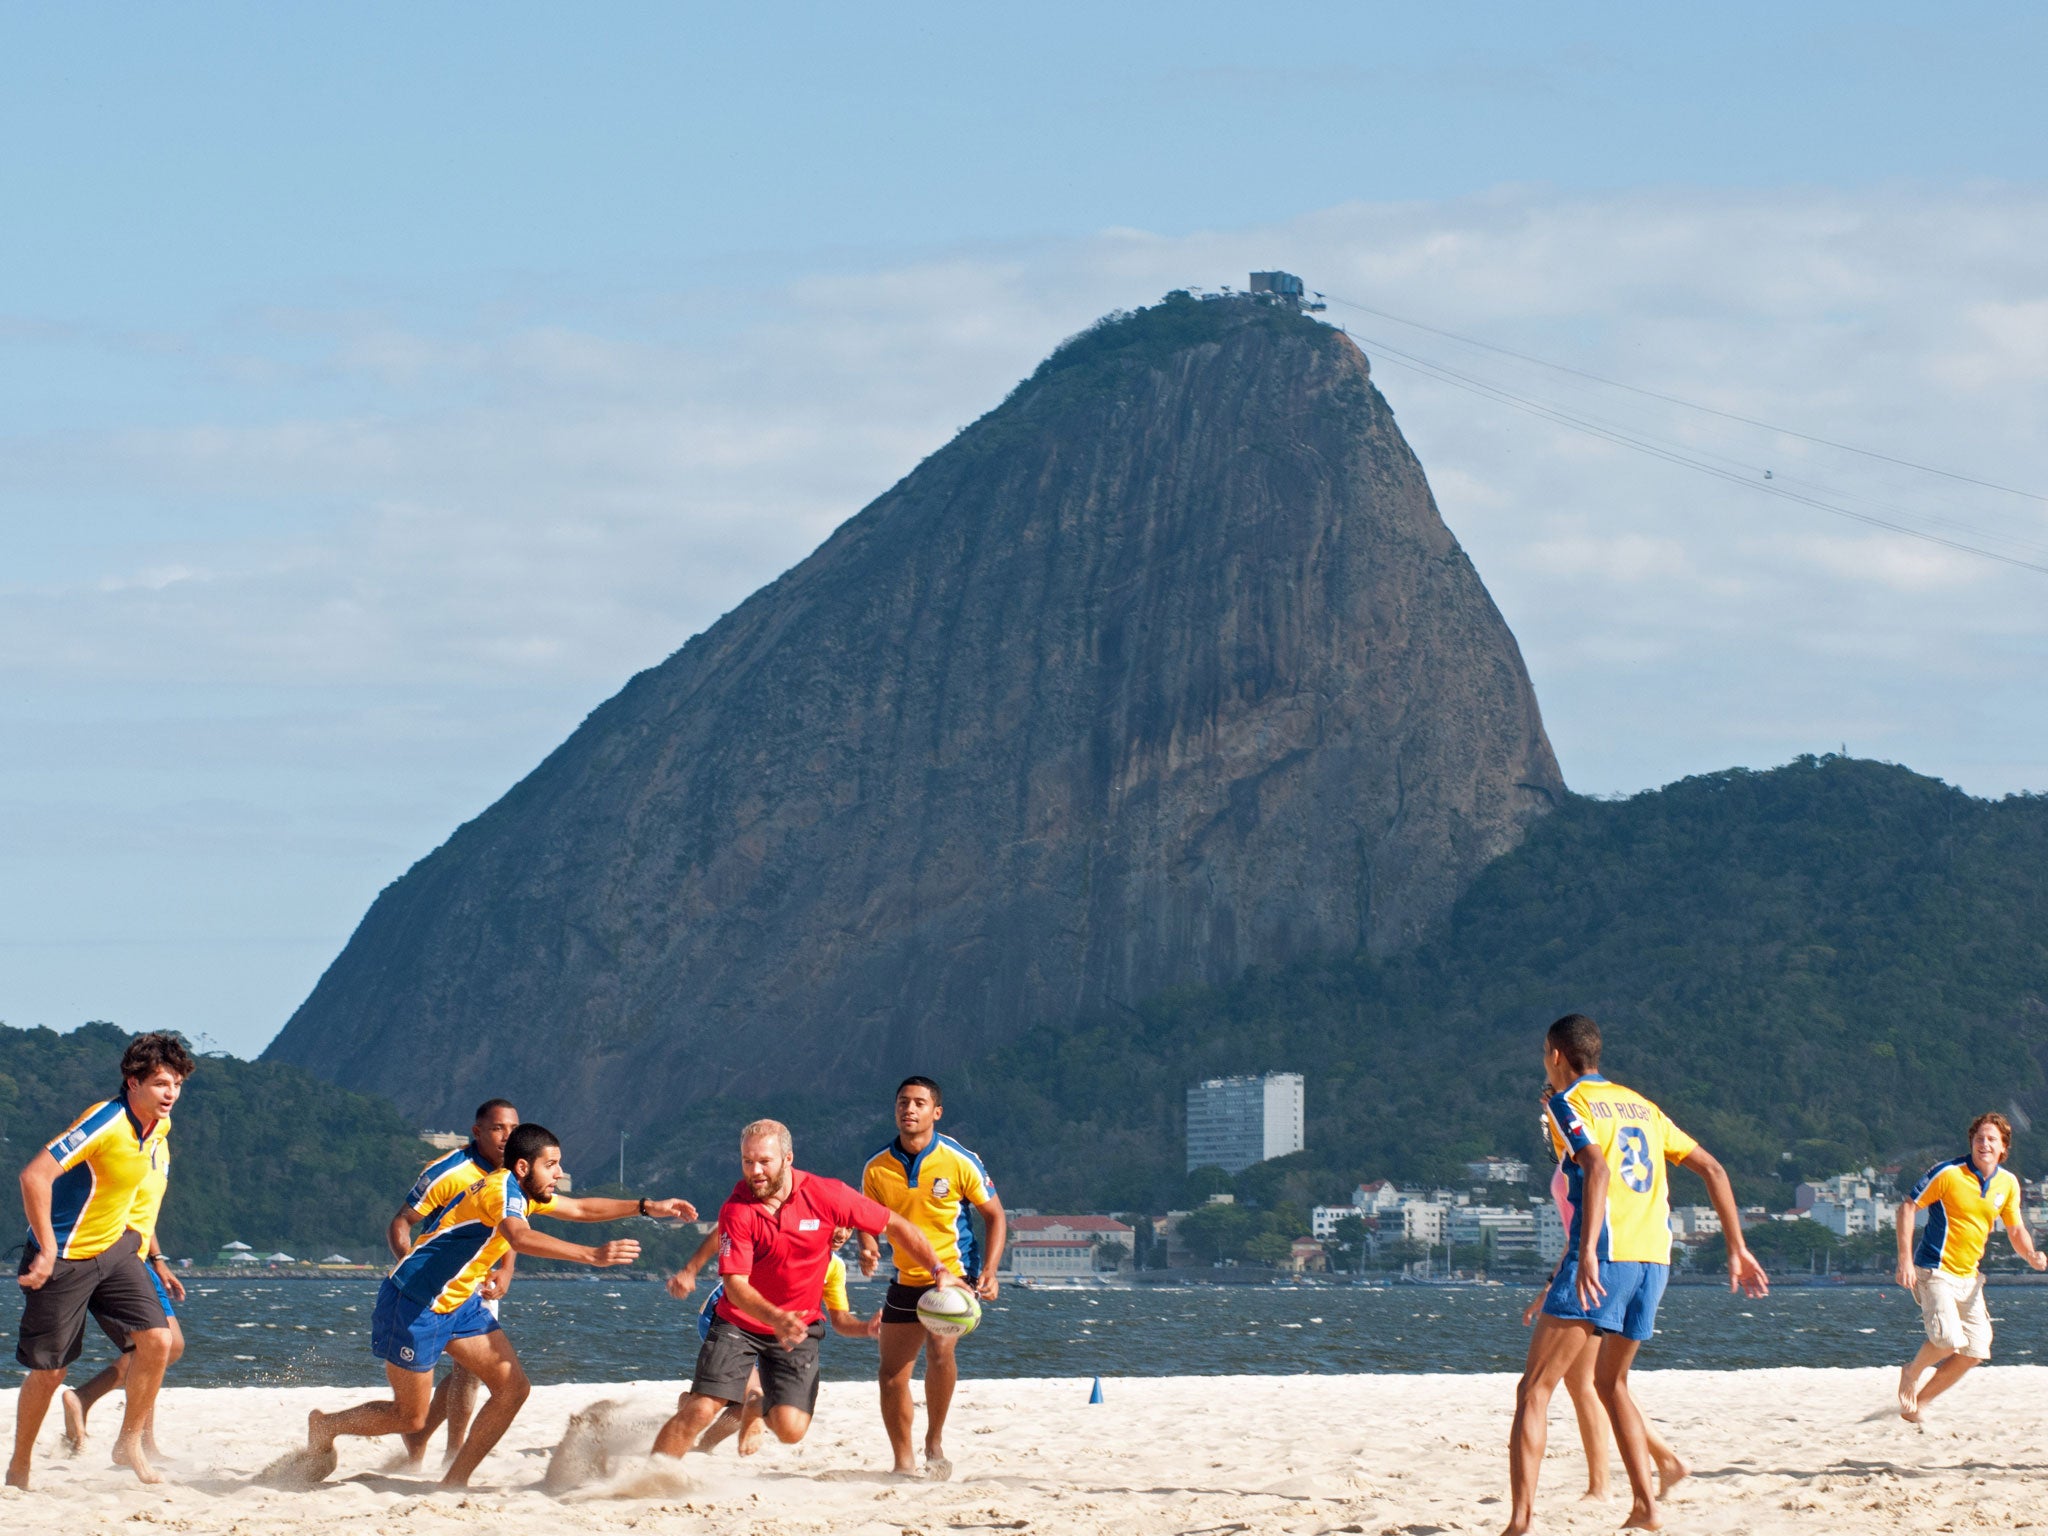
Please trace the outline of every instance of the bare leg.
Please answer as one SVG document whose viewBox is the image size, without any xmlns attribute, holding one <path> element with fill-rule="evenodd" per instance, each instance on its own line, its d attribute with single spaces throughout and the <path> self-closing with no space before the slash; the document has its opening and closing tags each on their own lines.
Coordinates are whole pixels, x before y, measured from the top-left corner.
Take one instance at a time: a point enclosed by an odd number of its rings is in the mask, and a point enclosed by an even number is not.
<svg viewBox="0 0 2048 1536">
<path fill-rule="evenodd" d="M 158 1446 L 155 1435 L 155 1400 L 151 1401 L 143 1428 L 143 1445 L 147 1457 L 168 1459 Z M 177 1363 L 184 1353 L 185 1343 L 181 1325 L 174 1316 L 169 1320 L 170 1346 L 165 1369 Z"/>
<path fill-rule="evenodd" d="M 1589 1331 L 1562 1378 L 1574 1409 L 1588 1472 L 1587 1500 L 1604 1501 L 1610 1496 L 1611 1486 L 1610 1464 L 1612 1448 L 1606 1411 L 1599 1399 L 1594 1381 L 1594 1365 L 1598 1352 L 1597 1337 Z"/>
<path fill-rule="evenodd" d="M 477 1376 L 457 1364 L 448 1379 L 445 1412 L 447 1435 L 443 1464 L 451 1464 L 459 1456 L 476 1408 L 476 1398 L 479 1385 Z"/>
<path fill-rule="evenodd" d="M 1595 1371 L 1596 1386 L 1608 1411 L 1632 1492 L 1632 1507 L 1622 1529 L 1661 1529 L 1662 1521 L 1654 1483 L 1647 1425 L 1628 1390 L 1627 1374 L 1640 1345 L 1635 1341 L 1613 1334 L 1602 1336 Z"/>
<path fill-rule="evenodd" d="M 454 1366 L 448 1375 L 442 1378 L 435 1387 L 431 1396 L 425 1421 L 418 1430 L 406 1433 L 401 1437 L 404 1448 L 404 1463 L 416 1469 L 423 1466 L 428 1445 L 434 1432 L 448 1417 L 450 1397 L 456 1377 L 466 1375 L 459 1366 Z"/>
<path fill-rule="evenodd" d="M 750 1374 L 746 1401 L 741 1409 L 738 1422 L 739 1438 L 737 1453 L 741 1456 L 751 1456 L 757 1452 L 763 1439 L 765 1424 L 765 1399 L 757 1369 Z"/>
<path fill-rule="evenodd" d="M 345 1436 L 370 1437 L 416 1433 L 425 1423 L 433 1390 L 431 1373 L 404 1370 L 387 1362 L 385 1371 L 394 1396 L 390 1399 L 367 1403 L 331 1415 L 314 1409 L 308 1416 L 308 1450 L 331 1455 L 336 1439 Z"/>
<path fill-rule="evenodd" d="M 920 1323 L 883 1323 L 881 1327 L 879 1379 L 882 1414 L 897 1473 L 915 1476 L 920 1469 L 911 1445 L 914 1422 L 912 1374 L 920 1348 L 930 1336 Z"/>
<path fill-rule="evenodd" d="M 1674 1488 L 1689 1475 L 1690 1469 L 1645 1417 L 1644 1426 L 1648 1448 L 1658 1476 L 1658 1497 L 1660 1501 L 1668 1500 Z"/>
<path fill-rule="evenodd" d="M 1936 1369 L 1933 1374 L 1918 1390 L 1916 1404 L 1916 1420 L 1919 1413 L 1924 1412 L 1928 1404 L 1951 1387 L 1973 1368 L 1982 1363 L 1981 1359 L 1960 1353 L 1949 1355 Z"/>
<path fill-rule="evenodd" d="M 705 1430 L 729 1405 L 723 1400 L 694 1393 L 685 1393 L 679 1400 L 678 1410 L 658 1432 L 651 1453 L 680 1458 L 691 1450 Z"/>
<path fill-rule="evenodd" d="M 28 1489 L 34 1444 L 49 1405 L 62 1383 L 65 1372 L 62 1367 L 49 1370 L 32 1370 L 25 1374 L 17 1401 L 15 1445 L 6 1476 L 7 1486 Z"/>
<path fill-rule="evenodd" d="M 64 1419 L 63 1437 L 67 1446 L 74 1454 L 81 1450 L 87 1438 L 87 1419 L 91 1408 L 98 1400 L 124 1383 L 130 1356 L 124 1352 L 75 1391 L 67 1388 L 60 1399 Z"/>
<path fill-rule="evenodd" d="M 122 1427 L 112 1450 L 113 1463 L 130 1467 L 144 1484 L 155 1484 L 162 1480 L 149 1461 L 143 1447 L 143 1431 L 150 1418 L 170 1358 L 172 1341 L 170 1327 L 139 1330 L 129 1336 L 134 1346 L 125 1381 L 125 1404 Z"/>
<path fill-rule="evenodd" d="M 441 1482 L 444 1487 L 464 1487 L 479 1464 L 505 1433 L 530 1393 L 530 1383 L 506 1334 L 502 1330 L 475 1337 L 454 1340 L 447 1352 L 484 1386 L 490 1396 L 469 1426 L 460 1452 L 448 1467 Z"/>
<path fill-rule="evenodd" d="M 1939 1365 L 1951 1357 L 1953 1352 L 1943 1345 L 1928 1341 L 1922 1343 L 1912 1361 L 1901 1370 L 1898 1391 L 1900 1417 L 1909 1422 L 1919 1422 L 1919 1379 L 1924 1372 Z"/>
<path fill-rule="evenodd" d="M 1502 1536 L 1524 1536 L 1533 1522 L 1533 1499 L 1547 1441 L 1547 1411 L 1553 1391 L 1593 1332 L 1590 1323 L 1539 1316 L 1530 1343 L 1525 1370 L 1518 1384 L 1510 1447 L 1511 1514 Z"/>
<path fill-rule="evenodd" d="M 928 1473 L 944 1477 L 951 1469 L 944 1454 L 942 1435 L 958 1379 L 956 1339 L 932 1336 L 926 1347 L 924 1379 L 927 1421 L 924 1451 Z"/>
<path fill-rule="evenodd" d="M 811 1414 L 790 1405 L 779 1405 L 766 1413 L 765 1420 L 768 1428 L 782 1444 L 796 1444 L 804 1438 L 812 1418 Z"/>
<path fill-rule="evenodd" d="M 739 1404 L 727 1404 L 719 1415 L 701 1435 L 691 1448 L 698 1452 L 706 1453 L 741 1431 L 746 1422 L 745 1411 Z M 759 1400 L 751 1393 L 748 1400 L 749 1407 Z"/>
</svg>

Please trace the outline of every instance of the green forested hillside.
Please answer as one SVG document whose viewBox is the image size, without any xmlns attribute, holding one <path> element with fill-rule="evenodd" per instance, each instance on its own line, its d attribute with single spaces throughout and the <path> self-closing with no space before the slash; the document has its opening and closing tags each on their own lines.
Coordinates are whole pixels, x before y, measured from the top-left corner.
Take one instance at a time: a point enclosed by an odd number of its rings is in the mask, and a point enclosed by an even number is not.
<svg viewBox="0 0 2048 1536">
<path fill-rule="evenodd" d="M 1043 1205 L 1154 1209 L 1192 1194 L 1180 1172 L 1182 1096 L 1188 1081 L 1220 1073 L 1297 1069 L 1307 1075 L 1309 1150 L 1237 1181 L 1253 1197 L 1334 1198 L 1358 1175 L 1447 1179 L 1469 1155 L 1536 1152 L 1540 1029 L 1566 1010 L 1591 1012 L 1608 1031 L 1608 1074 L 1648 1092 L 1730 1164 L 1747 1198 L 1786 1203 L 1799 1176 L 1956 1150 L 1967 1118 L 1982 1108 L 2048 1109 L 2048 797 L 1980 801 L 1902 768 L 1864 761 L 1808 758 L 1769 772 L 1729 770 L 1614 802 L 1575 797 L 1479 879 L 1432 944 L 1395 960 L 1335 959 L 1156 1000 L 1123 1017 L 1036 1035 L 956 1079 L 957 1126 L 1006 1174 L 1010 1197 Z M 2048 1120 L 2039 1141 L 2021 1136 L 2014 1163 L 2029 1174 L 2048 1168 Z"/>
<path fill-rule="evenodd" d="M 387 1102 L 328 1086 L 299 1068 L 205 1056 L 174 1112 L 173 1177 L 158 1233 L 166 1253 L 206 1257 L 231 1239 L 316 1259 L 335 1249 L 364 1259 L 383 1253 L 382 1228 L 430 1152 Z M 87 1106 L 119 1092 L 119 1058 L 131 1034 L 110 1024 L 94 1022 L 67 1034 L 0 1027 L 0 1153 L 8 1172 L 6 1206 L 0 1220 L 19 1228 L 21 1219 L 12 1188 L 12 1173 Z"/>
</svg>

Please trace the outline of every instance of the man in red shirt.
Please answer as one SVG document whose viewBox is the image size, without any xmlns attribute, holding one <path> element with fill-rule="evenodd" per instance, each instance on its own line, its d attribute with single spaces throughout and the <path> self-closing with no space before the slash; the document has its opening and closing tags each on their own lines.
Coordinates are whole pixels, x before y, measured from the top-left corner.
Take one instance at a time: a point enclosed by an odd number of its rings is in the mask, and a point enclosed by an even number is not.
<svg viewBox="0 0 2048 1536">
<path fill-rule="evenodd" d="M 943 1272 L 928 1240 L 914 1225 L 841 1182 L 795 1169 L 791 1133 L 779 1121 L 760 1120 L 741 1131 L 742 1178 L 719 1212 L 720 1273 L 725 1293 L 701 1347 L 690 1389 L 655 1439 L 654 1453 L 682 1457 L 729 1404 L 744 1403 L 750 1375 L 758 1369 L 768 1429 L 785 1445 L 801 1441 L 813 1416 L 819 1385 L 818 1348 L 823 1332 L 821 1301 L 835 1226 L 887 1235 L 893 1248 L 941 1275 L 940 1284 L 961 1282 Z"/>
</svg>

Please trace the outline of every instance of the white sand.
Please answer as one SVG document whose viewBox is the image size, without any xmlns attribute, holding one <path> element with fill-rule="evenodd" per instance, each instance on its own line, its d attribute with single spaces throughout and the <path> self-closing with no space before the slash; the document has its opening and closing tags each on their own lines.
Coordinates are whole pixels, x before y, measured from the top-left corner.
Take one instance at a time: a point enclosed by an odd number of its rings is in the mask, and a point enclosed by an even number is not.
<svg viewBox="0 0 2048 1536">
<path fill-rule="evenodd" d="M 35 1492 L 0 1491 L 0 1532 L 172 1531 L 243 1536 L 362 1533 L 624 1531 L 886 1536 L 1017 1531 L 1155 1536 L 1496 1531 L 1505 1515 L 1505 1451 L 1512 1380 L 1501 1375 L 1108 1379 L 1105 1405 L 1089 1406 L 1087 1380 L 967 1381 L 949 1427 L 950 1483 L 892 1483 L 872 1387 L 827 1383 L 809 1442 L 739 1462 L 728 1445 L 685 1461 L 683 1478 L 632 1453 L 558 1498 L 540 1485 L 571 1412 L 613 1398 L 632 1442 L 674 1402 L 672 1384 L 540 1387 L 467 1493 L 441 1493 L 425 1479 L 383 1473 L 393 1442 L 343 1441 L 339 1471 L 317 1490 L 293 1493 L 252 1485 L 251 1476 L 300 1440 L 309 1407 L 339 1408 L 371 1394 L 333 1389 L 168 1389 L 158 1412 L 170 1483 L 152 1490 L 104 1463 L 121 1399 L 98 1405 L 87 1455 L 64 1457 L 53 1412 L 39 1448 Z M 1891 1371 L 1639 1372 L 1638 1397 L 1697 1472 L 1668 1510 L 1669 1530 L 1710 1532 L 1893 1532 L 2048 1529 L 2048 1367 L 1988 1367 L 1957 1387 L 1923 1429 L 1902 1424 L 1890 1413 Z M 1627 1504 L 1582 1505 L 1584 1472 L 1568 1405 L 1559 1394 L 1539 1504 L 1539 1530 L 1611 1531 Z M 12 1426 L 13 1392 L 0 1393 L 0 1425 Z"/>
</svg>

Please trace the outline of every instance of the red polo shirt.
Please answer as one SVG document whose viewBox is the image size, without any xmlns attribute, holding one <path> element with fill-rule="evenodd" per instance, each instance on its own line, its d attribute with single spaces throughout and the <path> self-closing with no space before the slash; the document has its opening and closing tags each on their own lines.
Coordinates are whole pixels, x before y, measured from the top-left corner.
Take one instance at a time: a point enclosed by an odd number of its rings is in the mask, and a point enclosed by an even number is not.
<svg viewBox="0 0 2048 1536">
<path fill-rule="evenodd" d="M 886 1207 L 837 1180 L 793 1170 L 791 1194 L 773 1214 L 764 1209 L 744 1180 L 739 1181 L 718 1215 L 721 1242 L 719 1272 L 722 1276 L 745 1275 L 763 1298 L 780 1309 L 797 1313 L 807 1324 L 820 1320 L 823 1280 L 830 1263 L 833 1228 L 842 1226 L 877 1234 L 885 1231 L 891 1214 Z M 725 1295 L 716 1304 L 717 1316 L 758 1335 L 774 1331 L 741 1310 Z"/>
</svg>

